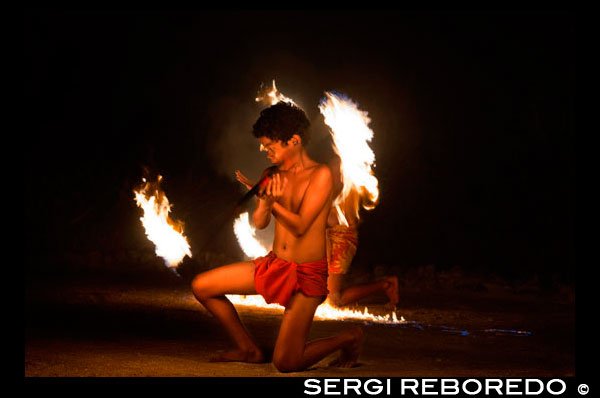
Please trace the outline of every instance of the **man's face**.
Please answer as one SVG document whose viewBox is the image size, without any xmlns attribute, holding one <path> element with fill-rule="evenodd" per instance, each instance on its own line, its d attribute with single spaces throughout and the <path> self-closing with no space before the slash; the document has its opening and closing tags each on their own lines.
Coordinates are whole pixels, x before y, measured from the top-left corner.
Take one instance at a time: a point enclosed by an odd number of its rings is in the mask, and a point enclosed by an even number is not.
<svg viewBox="0 0 600 398">
<path fill-rule="evenodd" d="M 280 140 L 275 141 L 270 139 L 266 137 L 259 137 L 260 146 L 260 150 L 267 152 L 267 157 L 271 162 L 272 164 L 277 165 L 281 164 L 285 157 L 289 149 L 289 145 L 287 146 L 282 145 L 282 141 Z"/>
</svg>

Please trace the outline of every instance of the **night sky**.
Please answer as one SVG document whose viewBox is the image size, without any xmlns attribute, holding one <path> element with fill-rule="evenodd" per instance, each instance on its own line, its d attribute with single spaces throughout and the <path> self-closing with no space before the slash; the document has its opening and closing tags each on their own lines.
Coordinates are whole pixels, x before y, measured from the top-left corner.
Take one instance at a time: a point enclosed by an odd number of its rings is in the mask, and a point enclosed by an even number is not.
<svg viewBox="0 0 600 398">
<path fill-rule="evenodd" d="M 279 89 L 305 109 L 314 127 L 309 152 L 319 159 L 327 159 L 327 133 L 317 106 L 325 90 L 335 90 L 352 97 L 370 116 L 382 199 L 376 209 L 364 214 L 356 266 L 371 269 L 377 265 L 411 267 L 433 264 L 441 269 L 455 266 L 514 279 L 536 276 L 549 285 L 557 279 L 570 284 L 574 277 L 574 134 L 575 16 L 558 12 L 506 12 L 324 11 L 320 12 L 212 11 L 75 11 L 39 9 L 24 12 L 25 182 L 25 224 L 30 270 L 54 266 L 41 262 L 43 254 L 130 249 L 146 244 L 131 190 L 140 182 L 144 167 L 165 177 L 163 187 L 174 206 L 174 217 L 184 220 L 193 251 L 200 248 L 243 192 L 232 176 L 237 167 L 254 178 L 268 164 L 250 130 L 262 107 L 254 102 L 259 86 L 275 79 Z M 229 228 L 214 249 L 239 253 Z"/>
</svg>

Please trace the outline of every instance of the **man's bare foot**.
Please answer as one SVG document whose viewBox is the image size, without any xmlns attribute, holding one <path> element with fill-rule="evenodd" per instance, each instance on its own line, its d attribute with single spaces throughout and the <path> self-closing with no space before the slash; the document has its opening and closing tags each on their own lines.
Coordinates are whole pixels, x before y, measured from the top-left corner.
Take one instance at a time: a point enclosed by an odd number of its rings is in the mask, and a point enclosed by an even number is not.
<svg viewBox="0 0 600 398">
<path fill-rule="evenodd" d="M 344 347 L 341 350 L 339 357 L 330 363 L 329 366 L 336 366 L 342 368 L 350 368 L 355 366 L 358 360 L 363 340 L 364 340 L 364 333 L 362 327 L 357 327 L 346 332 L 349 338 L 348 344 Z"/>
<path fill-rule="evenodd" d="M 243 350 L 239 349 L 237 350 L 225 351 L 225 352 L 217 354 L 213 356 L 208 360 L 211 362 L 236 362 L 259 363 L 264 363 L 265 359 L 263 353 L 259 350 Z"/>
<path fill-rule="evenodd" d="M 395 308 L 399 301 L 399 295 L 398 280 L 397 276 L 391 276 L 383 279 L 386 283 L 384 290 L 389 299 L 388 306 Z"/>
</svg>

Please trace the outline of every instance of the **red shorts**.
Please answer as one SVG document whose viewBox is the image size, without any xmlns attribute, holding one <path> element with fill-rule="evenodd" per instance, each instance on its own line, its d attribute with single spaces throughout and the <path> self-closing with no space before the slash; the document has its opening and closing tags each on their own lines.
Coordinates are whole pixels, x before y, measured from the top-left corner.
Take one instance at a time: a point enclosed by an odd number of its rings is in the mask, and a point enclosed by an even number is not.
<svg viewBox="0 0 600 398">
<path fill-rule="evenodd" d="M 328 294 L 327 285 L 328 272 L 327 259 L 325 258 L 319 261 L 315 262 L 300 264 L 280 259 L 272 251 L 265 256 L 254 259 L 255 269 L 255 288 L 258 294 L 262 295 L 267 303 L 276 303 L 286 307 L 294 293 L 299 291 L 308 296 L 322 296 L 323 302 Z"/>
</svg>

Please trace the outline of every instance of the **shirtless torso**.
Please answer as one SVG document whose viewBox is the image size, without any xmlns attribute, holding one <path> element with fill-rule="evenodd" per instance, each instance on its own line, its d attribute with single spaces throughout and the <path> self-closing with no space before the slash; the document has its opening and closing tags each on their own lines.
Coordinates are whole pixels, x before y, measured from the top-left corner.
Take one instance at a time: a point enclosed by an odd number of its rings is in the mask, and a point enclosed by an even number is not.
<svg viewBox="0 0 600 398">
<path fill-rule="evenodd" d="M 299 263 L 305 263 L 319 260 L 325 257 L 326 247 L 324 237 L 331 199 L 329 194 L 322 204 L 322 208 L 317 210 L 316 216 L 304 234 L 297 236 L 276 218 L 273 246 L 274 253 L 281 258 Z M 293 213 L 300 214 L 301 207 L 306 202 L 313 200 L 310 196 L 312 192 L 307 195 L 312 178 L 318 173 L 327 174 L 326 166 L 311 162 L 305 169 L 298 171 L 288 170 L 279 172 L 288 182 L 288 188 L 278 201 L 281 206 Z M 321 201 L 325 195 L 320 194 Z M 309 203 L 304 207 L 310 207 Z M 325 178 L 322 174 L 321 179 Z"/>
</svg>

